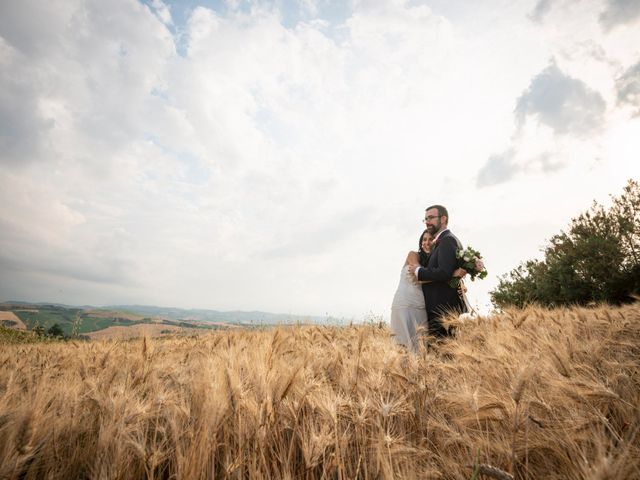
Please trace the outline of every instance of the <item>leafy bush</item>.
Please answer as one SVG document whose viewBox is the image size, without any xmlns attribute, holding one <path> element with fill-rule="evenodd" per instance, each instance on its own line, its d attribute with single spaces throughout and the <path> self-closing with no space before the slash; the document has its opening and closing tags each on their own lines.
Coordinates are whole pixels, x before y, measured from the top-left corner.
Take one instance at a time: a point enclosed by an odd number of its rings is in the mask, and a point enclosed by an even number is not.
<svg viewBox="0 0 640 480">
<path fill-rule="evenodd" d="M 575 304 L 583 305 L 603 302 L 617 304 L 629 302 L 640 290 L 640 186 L 637 181 L 629 180 L 621 196 L 612 198 L 612 205 L 608 209 L 594 201 L 590 210 L 573 219 L 568 230 L 552 237 L 544 251 L 544 260 L 528 260 L 500 279 L 498 287 L 490 293 L 495 306 L 515 305 L 521 307 L 529 303 L 537 303 L 548 306 L 555 306 Z"/>
<path fill-rule="evenodd" d="M 47 330 L 47 335 L 53 337 L 60 337 L 60 338 L 64 337 L 64 332 L 60 326 L 56 323 Z"/>
<path fill-rule="evenodd" d="M 13 344 L 36 343 L 47 342 L 51 340 L 46 337 L 37 335 L 36 333 L 17 329 L 3 326 L 0 326 L 0 345 L 5 344 Z"/>
</svg>

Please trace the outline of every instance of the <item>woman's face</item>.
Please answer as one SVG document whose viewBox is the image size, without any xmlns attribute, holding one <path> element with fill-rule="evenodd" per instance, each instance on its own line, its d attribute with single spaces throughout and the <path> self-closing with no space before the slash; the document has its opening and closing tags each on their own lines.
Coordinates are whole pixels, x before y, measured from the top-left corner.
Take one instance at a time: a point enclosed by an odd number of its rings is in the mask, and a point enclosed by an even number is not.
<svg viewBox="0 0 640 480">
<path fill-rule="evenodd" d="M 421 245 L 422 250 L 425 252 L 429 252 L 430 250 L 430 243 L 431 237 L 429 233 L 425 233 L 422 238 Z"/>
</svg>

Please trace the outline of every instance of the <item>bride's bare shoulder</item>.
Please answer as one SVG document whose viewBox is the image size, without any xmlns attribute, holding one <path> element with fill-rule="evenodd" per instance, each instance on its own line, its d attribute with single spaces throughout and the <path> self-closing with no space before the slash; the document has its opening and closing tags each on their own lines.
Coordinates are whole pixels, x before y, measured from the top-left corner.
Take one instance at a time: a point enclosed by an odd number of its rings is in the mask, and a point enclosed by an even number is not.
<svg viewBox="0 0 640 480">
<path fill-rule="evenodd" d="M 406 261 L 405 262 L 406 264 L 413 263 L 418 263 L 419 261 L 419 257 L 418 253 L 414 251 L 410 251 L 407 255 Z"/>
</svg>

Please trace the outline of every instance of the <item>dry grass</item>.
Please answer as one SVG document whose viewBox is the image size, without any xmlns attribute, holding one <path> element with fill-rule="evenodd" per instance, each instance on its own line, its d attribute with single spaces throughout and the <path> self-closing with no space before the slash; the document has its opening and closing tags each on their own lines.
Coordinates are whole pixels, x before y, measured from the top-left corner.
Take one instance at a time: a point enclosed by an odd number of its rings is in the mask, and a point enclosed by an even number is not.
<svg viewBox="0 0 640 480">
<path fill-rule="evenodd" d="M 263 331 L 226 331 L 195 338 L 2 346 L 0 353 L 0 478 L 177 478 L 273 478 L 282 479 L 425 478 L 640 479 L 640 306 L 617 309 L 524 310 L 458 325 L 458 338 L 436 348 L 424 349 L 415 357 L 395 347 L 387 330 L 370 326 L 348 328 L 292 327 Z"/>
</svg>

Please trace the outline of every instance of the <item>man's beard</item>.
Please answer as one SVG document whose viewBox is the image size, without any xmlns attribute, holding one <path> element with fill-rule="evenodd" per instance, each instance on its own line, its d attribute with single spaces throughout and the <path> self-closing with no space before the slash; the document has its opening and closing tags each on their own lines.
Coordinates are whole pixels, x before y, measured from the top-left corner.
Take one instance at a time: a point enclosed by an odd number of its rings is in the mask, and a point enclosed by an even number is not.
<svg viewBox="0 0 640 480">
<path fill-rule="evenodd" d="M 439 231 L 440 227 L 440 225 L 437 226 L 433 225 L 427 225 L 427 231 L 433 236 Z"/>
</svg>

